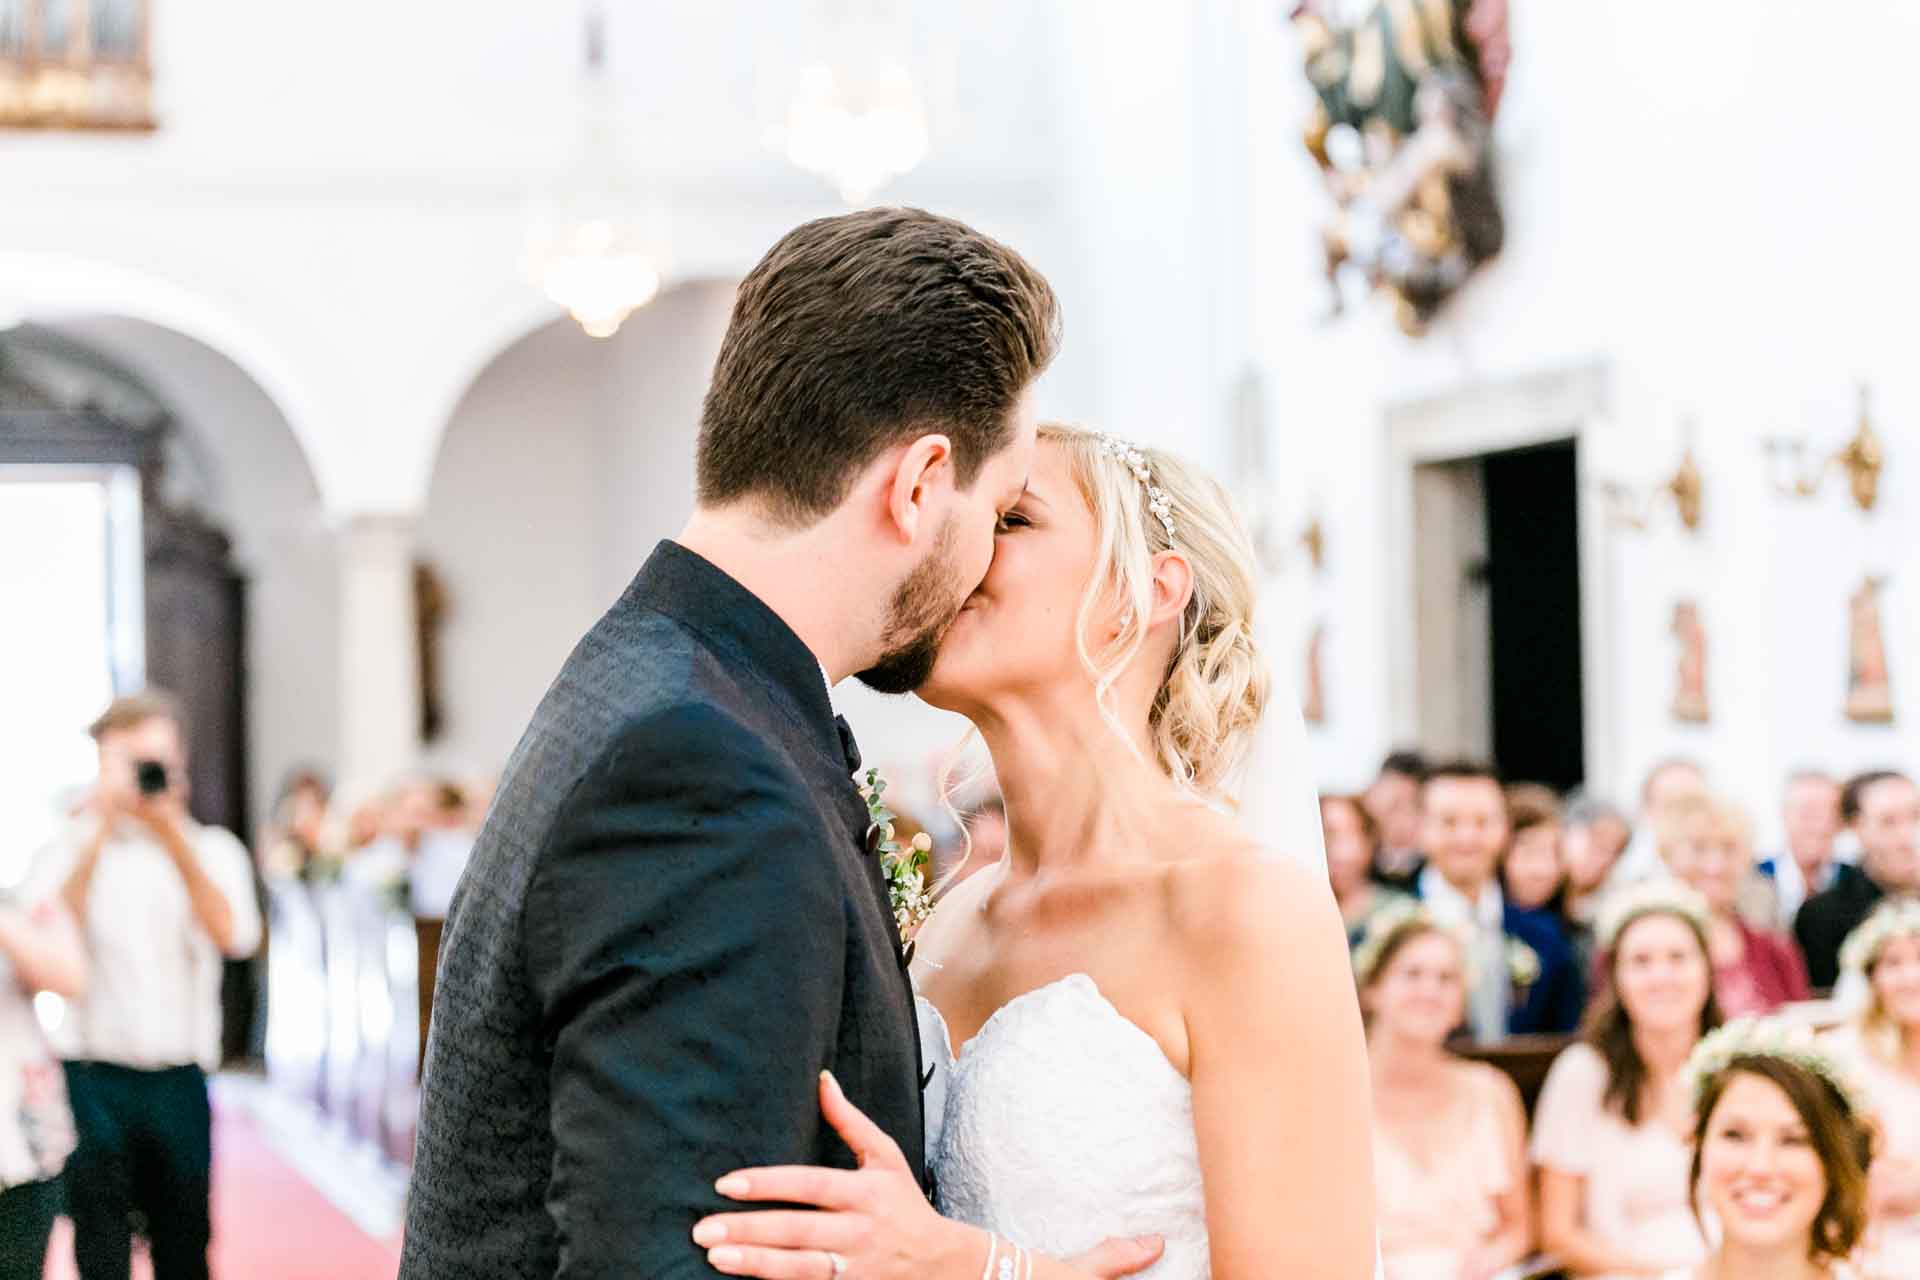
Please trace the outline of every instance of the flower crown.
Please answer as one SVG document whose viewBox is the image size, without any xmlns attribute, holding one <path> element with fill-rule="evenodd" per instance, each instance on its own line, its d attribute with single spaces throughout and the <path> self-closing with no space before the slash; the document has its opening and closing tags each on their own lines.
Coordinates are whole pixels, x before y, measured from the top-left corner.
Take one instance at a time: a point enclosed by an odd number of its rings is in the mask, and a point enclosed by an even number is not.
<svg viewBox="0 0 1920 1280">
<path fill-rule="evenodd" d="M 1146 456 L 1137 446 L 1108 433 L 1100 432 L 1095 435 L 1099 451 L 1105 456 L 1120 462 L 1129 469 L 1147 494 L 1149 508 L 1164 526 L 1170 540 L 1176 533 L 1171 497 L 1165 491 L 1154 484 Z"/>
<path fill-rule="evenodd" d="M 1847 936 L 1839 953 L 1842 970 L 1864 976 L 1888 944 L 1897 938 L 1920 935 L 1920 901 L 1888 901 L 1877 908 Z"/>
<path fill-rule="evenodd" d="M 1675 880 L 1659 877 L 1627 887 L 1611 897 L 1599 914 L 1595 938 L 1603 950 L 1612 949 L 1628 925 L 1645 915 L 1661 913 L 1676 915 L 1688 921 L 1704 934 L 1710 930 L 1710 911 L 1704 898 L 1687 886 Z"/>
<path fill-rule="evenodd" d="M 1846 1058 L 1818 1036 L 1813 1027 L 1781 1018 L 1751 1016 L 1733 1020 L 1702 1038 L 1681 1072 L 1696 1110 L 1713 1083 L 1744 1059 L 1769 1058 L 1784 1060 L 1822 1078 L 1835 1089 L 1855 1117 L 1866 1115 L 1865 1097 Z"/>
<path fill-rule="evenodd" d="M 1372 981 L 1390 944 L 1403 933 L 1416 928 L 1440 933 L 1454 940 L 1465 955 L 1466 941 L 1459 934 L 1443 925 L 1427 906 L 1415 899 L 1393 900 L 1376 911 L 1368 921 L 1363 938 L 1353 951 L 1352 963 L 1358 984 L 1363 988 Z"/>
</svg>

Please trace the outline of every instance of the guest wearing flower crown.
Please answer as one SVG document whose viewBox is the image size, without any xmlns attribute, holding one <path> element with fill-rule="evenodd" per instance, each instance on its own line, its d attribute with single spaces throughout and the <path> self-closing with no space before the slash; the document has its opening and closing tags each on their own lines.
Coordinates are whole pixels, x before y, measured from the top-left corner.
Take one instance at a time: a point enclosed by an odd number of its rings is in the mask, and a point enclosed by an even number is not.
<svg viewBox="0 0 1920 1280">
<path fill-rule="evenodd" d="M 1690 1111 L 1680 1073 L 1699 1040 L 1722 1021 L 1712 990 L 1707 908 L 1694 892 L 1670 880 L 1653 880 L 1620 891 L 1601 918 L 1598 937 L 1610 976 L 1610 987 L 1591 1011 L 1582 1040 L 1561 1053 L 1549 1073 L 1535 1112 L 1533 1159 L 1540 1168 L 1541 1245 L 1576 1276 L 1646 1276 L 1696 1264 L 1707 1250 L 1688 1198 Z"/>
<path fill-rule="evenodd" d="M 1372 918 L 1383 909 L 1410 901 L 1409 897 L 1378 882 L 1373 875 L 1373 864 L 1378 842 L 1376 823 L 1358 796 L 1323 794 L 1319 799 L 1330 885 L 1347 929 L 1350 949 L 1360 946 Z"/>
<path fill-rule="evenodd" d="M 1784 1005 L 1811 997 L 1805 967 L 1795 946 L 1783 935 L 1750 926 L 1738 909 L 1743 888 L 1754 881 L 1751 828 L 1743 813 L 1729 802 L 1716 798 L 1684 800 L 1669 808 L 1660 819 L 1659 848 L 1672 874 L 1700 894 L 1710 911 L 1709 939 L 1713 964 L 1715 992 L 1722 1011 L 1730 1017 L 1770 1013 Z"/>
<path fill-rule="evenodd" d="M 1519 1093 L 1506 1074 L 1448 1054 L 1444 1043 L 1466 1014 L 1465 951 L 1461 936 L 1442 927 L 1421 905 L 1402 899 L 1376 912 L 1354 959 L 1367 1021 L 1373 1093 L 1373 1144 L 1379 1238 L 1387 1280 L 1484 1280 L 1528 1255 L 1532 1237 L 1529 1175 L 1525 1153 L 1525 1116 Z"/>
<path fill-rule="evenodd" d="M 1859 977 L 1870 993 L 1861 1015 L 1834 1037 L 1854 1063 L 1869 1106 L 1879 1126 L 1881 1143 L 1872 1175 L 1870 1253 L 1873 1263 L 1891 1275 L 1920 1276 L 1920 902 L 1901 901 L 1882 904 L 1848 939 L 1842 951 L 1843 970 Z"/>
<path fill-rule="evenodd" d="M 1498 774 L 1488 766 L 1463 761 L 1432 769 L 1421 789 L 1423 844 L 1429 859 L 1415 882 L 1416 892 L 1442 924 L 1465 931 L 1469 949 L 1468 1025 L 1476 1041 L 1491 1042 L 1512 1034 L 1569 1032 L 1577 1026 L 1585 1000 L 1585 985 L 1565 935 L 1550 922 L 1518 909 L 1504 898 L 1497 867 L 1510 833 L 1506 799 Z"/>
<path fill-rule="evenodd" d="M 1670 1273 L 1670 1280 L 1718 1280 L 1722 1277 L 1777 1277 L 1783 1280 L 1841 1280 L 1860 1275 L 1850 1263 L 1868 1225 L 1868 1169 L 1873 1159 L 1873 1141 L 1857 1085 L 1841 1062 L 1815 1040 L 1813 1031 L 1774 1019 L 1749 1018 L 1734 1022 L 1702 1040 L 1685 1072 L 1695 1112 L 1689 1187 L 1697 1211 L 1717 1222 L 1718 1243 L 1702 1264 Z"/>
</svg>

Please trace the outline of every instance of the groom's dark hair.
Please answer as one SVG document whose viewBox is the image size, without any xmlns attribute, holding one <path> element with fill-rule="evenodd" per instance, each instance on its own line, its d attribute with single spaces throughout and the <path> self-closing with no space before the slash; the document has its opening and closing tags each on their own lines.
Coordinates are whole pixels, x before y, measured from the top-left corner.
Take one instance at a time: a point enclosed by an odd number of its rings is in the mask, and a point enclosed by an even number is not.
<svg viewBox="0 0 1920 1280">
<path fill-rule="evenodd" d="M 698 496 L 708 506 L 754 497 L 782 522 L 805 526 L 841 503 L 856 473 L 885 449 L 928 432 L 943 432 L 952 439 L 957 482 L 970 487 L 984 461 L 1008 443 L 1015 401 L 1050 362 L 1058 345 L 1059 305 L 1047 281 L 1013 250 L 952 219 L 909 208 L 878 208 L 807 222 L 778 241 L 741 284 L 704 404 L 697 453 Z"/>
</svg>

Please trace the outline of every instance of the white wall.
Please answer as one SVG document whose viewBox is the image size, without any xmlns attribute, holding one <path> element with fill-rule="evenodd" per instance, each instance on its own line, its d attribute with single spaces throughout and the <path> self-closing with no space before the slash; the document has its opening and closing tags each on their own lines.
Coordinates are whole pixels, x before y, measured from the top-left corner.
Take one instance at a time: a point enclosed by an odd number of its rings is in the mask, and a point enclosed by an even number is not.
<svg viewBox="0 0 1920 1280">
<path fill-rule="evenodd" d="M 1272 16 L 1249 22 L 1255 152 L 1253 221 L 1261 230 L 1253 327 L 1281 405 L 1286 450 L 1326 493 L 1334 564 L 1333 723 L 1318 738 L 1325 782 L 1361 783 L 1389 744 L 1384 637 L 1408 623 L 1408 606 L 1389 590 L 1381 510 L 1383 407 L 1395 401 L 1598 360 L 1610 370 L 1615 403 L 1600 437 L 1603 472 L 1645 486 L 1668 474 L 1679 457 L 1679 421 L 1697 414 L 1708 516 L 1698 539 L 1679 534 L 1668 507 L 1650 534 L 1611 538 L 1609 629 L 1619 730 L 1614 758 L 1590 762 L 1597 781 L 1625 794 L 1652 760 L 1676 750 L 1703 757 L 1718 782 L 1770 818 L 1781 774 L 1802 761 L 1842 769 L 1889 758 L 1920 768 L 1920 608 L 1916 607 L 1920 496 L 1911 462 L 1920 446 L 1920 370 L 1912 360 L 1909 300 L 1920 286 L 1920 259 L 1887 251 L 1904 236 L 1915 176 L 1891 159 L 1910 151 L 1900 59 L 1920 33 L 1920 10 L 1893 0 L 1845 0 L 1803 24 L 1724 4 L 1680 6 L 1628 0 L 1606 5 L 1516 7 L 1514 72 L 1499 124 L 1508 249 L 1420 342 L 1399 337 L 1377 309 L 1324 329 L 1310 319 L 1322 308 L 1312 230 L 1322 204 L 1316 178 L 1297 141 L 1305 95 L 1291 43 Z M 1835 492 L 1799 506 L 1772 497 L 1759 440 L 1772 433 L 1801 433 L 1834 448 L 1851 432 L 1853 383 L 1871 379 L 1889 462 L 1879 513 L 1868 523 Z M 1845 597 L 1869 567 L 1890 572 L 1886 619 L 1901 729 L 1853 726 L 1841 719 L 1846 664 Z M 1714 724 L 1696 730 L 1671 723 L 1673 600 L 1699 598 L 1709 627 Z"/>
</svg>

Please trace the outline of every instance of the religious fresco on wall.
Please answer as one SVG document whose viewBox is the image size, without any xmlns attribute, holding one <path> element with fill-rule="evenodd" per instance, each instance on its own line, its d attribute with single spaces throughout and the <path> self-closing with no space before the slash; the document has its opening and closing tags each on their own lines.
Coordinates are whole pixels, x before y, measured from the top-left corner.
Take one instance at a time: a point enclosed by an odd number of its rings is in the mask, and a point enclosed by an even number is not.
<svg viewBox="0 0 1920 1280">
<path fill-rule="evenodd" d="M 1849 672 L 1846 717 L 1857 723 L 1892 724 L 1894 717 L 1889 665 L 1880 609 L 1880 592 L 1886 581 L 1882 578 L 1869 576 L 1849 598 Z"/>
<path fill-rule="evenodd" d="M 1379 0 L 1349 20 L 1356 6 L 1336 0 L 1304 0 L 1292 9 L 1292 22 L 1316 99 L 1303 136 L 1334 205 L 1322 231 L 1332 314 L 1342 311 L 1340 276 L 1349 269 L 1359 272 L 1371 289 L 1391 299 L 1398 324 L 1411 336 L 1423 333 L 1446 301 L 1503 246 L 1504 226 L 1494 181 L 1491 128 L 1505 82 L 1509 54 L 1507 0 Z"/>
<path fill-rule="evenodd" d="M 1684 600 L 1675 604 L 1671 628 L 1678 645 L 1677 671 L 1672 714 L 1677 723 L 1704 724 L 1711 719 L 1707 685 L 1707 635 L 1697 602 Z"/>
</svg>

